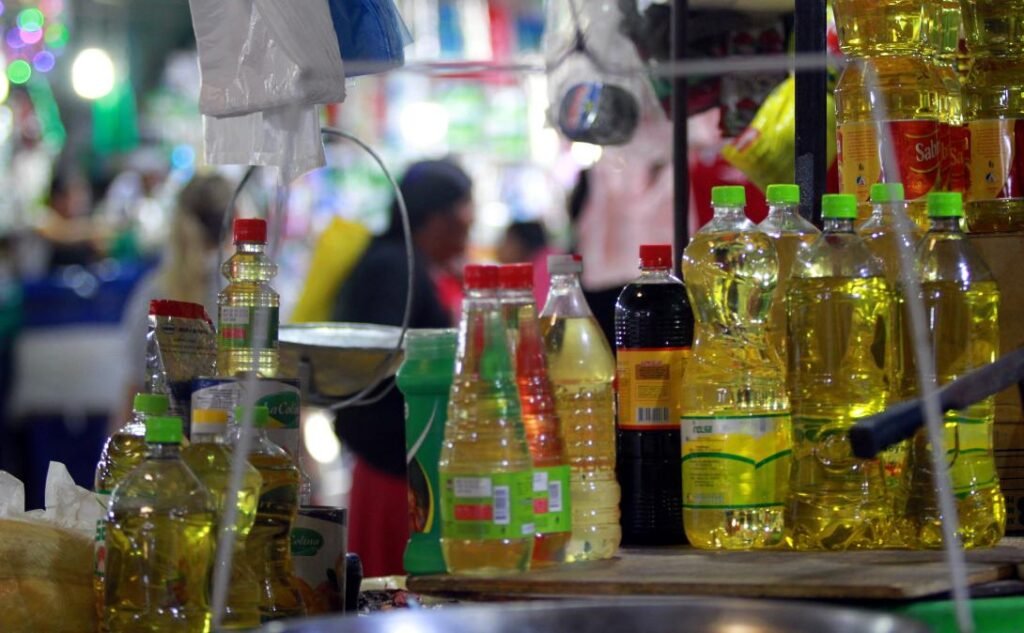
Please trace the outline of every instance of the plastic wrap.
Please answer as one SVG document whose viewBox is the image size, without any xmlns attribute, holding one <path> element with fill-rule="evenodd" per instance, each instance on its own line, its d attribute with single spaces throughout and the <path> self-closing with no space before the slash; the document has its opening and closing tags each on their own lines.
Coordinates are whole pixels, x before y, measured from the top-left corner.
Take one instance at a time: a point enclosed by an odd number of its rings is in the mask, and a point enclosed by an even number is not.
<svg viewBox="0 0 1024 633">
<path fill-rule="evenodd" d="M 146 339 L 146 388 L 150 393 L 166 393 L 170 399 L 170 414 L 180 416 L 187 420 L 191 410 L 191 387 L 193 379 L 214 374 L 217 352 L 216 333 L 212 322 L 202 305 L 185 302 L 165 300 L 155 300 L 151 302 Z"/>
</svg>

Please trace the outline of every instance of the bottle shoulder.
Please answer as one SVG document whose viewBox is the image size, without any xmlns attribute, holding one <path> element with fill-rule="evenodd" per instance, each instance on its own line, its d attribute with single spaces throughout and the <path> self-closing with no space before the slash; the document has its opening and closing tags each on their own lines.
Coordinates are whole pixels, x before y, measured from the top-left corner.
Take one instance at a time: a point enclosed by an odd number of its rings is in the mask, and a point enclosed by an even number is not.
<svg viewBox="0 0 1024 633">
<path fill-rule="evenodd" d="M 833 277 L 864 278 L 885 276 L 882 263 L 861 237 L 853 232 L 834 233 L 825 232 L 807 249 L 798 255 L 793 271 L 793 277 Z"/>
<path fill-rule="evenodd" d="M 942 233 L 928 232 L 917 247 L 917 264 L 922 281 L 949 281 L 967 285 L 973 282 L 992 282 L 994 278 L 984 259 L 969 241 L 961 233 Z"/>
<path fill-rule="evenodd" d="M 180 459 L 146 459 L 126 476 L 112 491 L 109 506 L 109 514 L 149 508 L 157 512 L 181 511 L 204 512 L 214 510 L 214 504 L 209 492 L 190 468 Z"/>
</svg>

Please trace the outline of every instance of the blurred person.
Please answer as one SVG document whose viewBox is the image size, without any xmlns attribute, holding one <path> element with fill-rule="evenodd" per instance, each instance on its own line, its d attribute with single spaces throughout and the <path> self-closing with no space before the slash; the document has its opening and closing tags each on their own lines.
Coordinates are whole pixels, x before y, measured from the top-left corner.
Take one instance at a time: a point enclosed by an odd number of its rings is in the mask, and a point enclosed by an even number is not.
<svg viewBox="0 0 1024 633">
<path fill-rule="evenodd" d="M 534 273 L 533 290 L 538 309 L 542 309 L 546 300 L 550 284 L 550 279 L 547 267 L 547 257 L 557 251 L 549 247 L 547 234 L 542 221 L 516 221 L 508 226 L 497 248 L 497 258 L 500 263 L 532 263 Z"/>
<path fill-rule="evenodd" d="M 73 265 L 87 265 L 99 261 L 103 252 L 103 238 L 90 216 L 92 199 L 90 185 L 82 175 L 73 171 L 56 171 L 51 181 L 47 203 L 47 211 L 36 231 L 44 243 L 47 251 L 47 269 L 51 272 L 61 267 Z"/>
<path fill-rule="evenodd" d="M 350 504 L 349 550 L 361 555 L 366 576 L 403 574 L 402 557 L 409 535 L 404 430 L 404 400 L 396 388 L 377 404 L 340 410 L 336 430 L 356 456 Z M 445 159 L 413 163 L 399 182 L 408 209 L 414 247 L 413 302 L 409 326 L 413 328 L 447 328 L 457 324 L 460 294 L 453 291 L 453 269 L 464 261 L 473 214 L 472 183 L 468 175 L 454 163 Z M 338 321 L 401 325 L 405 308 L 408 272 L 403 233 L 397 202 L 391 203 L 391 223 L 386 233 L 374 238 L 339 291 L 333 317 Z"/>
</svg>

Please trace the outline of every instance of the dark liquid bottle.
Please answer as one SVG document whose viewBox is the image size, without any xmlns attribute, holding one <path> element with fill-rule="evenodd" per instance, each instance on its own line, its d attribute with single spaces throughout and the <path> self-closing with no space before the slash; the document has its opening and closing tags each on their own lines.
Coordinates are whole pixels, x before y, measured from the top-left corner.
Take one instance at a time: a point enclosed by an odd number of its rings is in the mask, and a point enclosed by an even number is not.
<svg viewBox="0 0 1024 633">
<path fill-rule="evenodd" d="M 681 506 L 680 421 L 683 373 L 693 338 L 694 318 L 683 283 L 672 274 L 672 253 L 670 245 L 644 245 L 640 249 L 642 275 L 626 286 L 618 298 L 615 310 L 616 373 L 618 405 L 617 418 L 617 474 L 622 491 L 621 518 L 624 544 L 639 545 L 685 544 Z"/>
</svg>

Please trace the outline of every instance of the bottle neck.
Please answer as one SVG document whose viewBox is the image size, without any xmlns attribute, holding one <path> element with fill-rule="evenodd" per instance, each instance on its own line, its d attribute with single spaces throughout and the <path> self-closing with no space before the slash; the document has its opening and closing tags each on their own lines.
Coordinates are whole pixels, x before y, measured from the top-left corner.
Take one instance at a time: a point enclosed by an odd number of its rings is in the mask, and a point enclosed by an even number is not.
<svg viewBox="0 0 1024 633">
<path fill-rule="evenodd" d="M 714 218 L 717 219 L 733 221 L 738 221 L 746 219 L 743 206 L 734 206 L 714 205 L 713 208 Z"/>
<path fill-rule="evenodd" d="M 781 203 L 777 203 L 775 204 L 769 204 L 767 217 L 771 219 L 782 219 L 800 215 L 799 214 L 799 208 L 797 204 Z"/>
<path fill-rule="evenodd" d="M 960 218 L 954 217 L 943 217 L 939 218 L 931 218 L 930 223 L 929 232 L 956 233 L 961 233 Z"/>
<path fill-rule="evenodd" d="M 823 231 L 830 233 L 854 233 L 854 219 L 838 218 L 829 218 L 824 220 Z"/>
<path fill-rule="evenodd" d="M 585 299 L 578 273 L 552 274 L 548 298 L 541 316 L 586 317 L 593 316 Z"/>
<path fill-rule="evenodd" d="M 254 242 L 239 242 L 235 244 L 236 252 L 240 253 L 259 254 L 265 254 L 266 243 Z"/>
<path fill-rule="evenodd" d="M 180 456 L 180 444 L 176 443 L 147 443 L 148 448 L 147 453 L 147 459 L 154 460 L 165 460 L 178 459 Z"/>
<path fill-rule="evenodd" d="M 669 267 L 657 266 L 659 267 L 647 267 L 641 266 L 641 271 L 640 280 L 645 282 L 654 281 L 671 281 L 675 279 L 672 269 Z"/>
<path fill-rule="evenodd" d="M 194 445 L 203 444 L 208 444 L 225 445 L 224 433 L 192 433 L 191 443 Z"/>
</svg>

